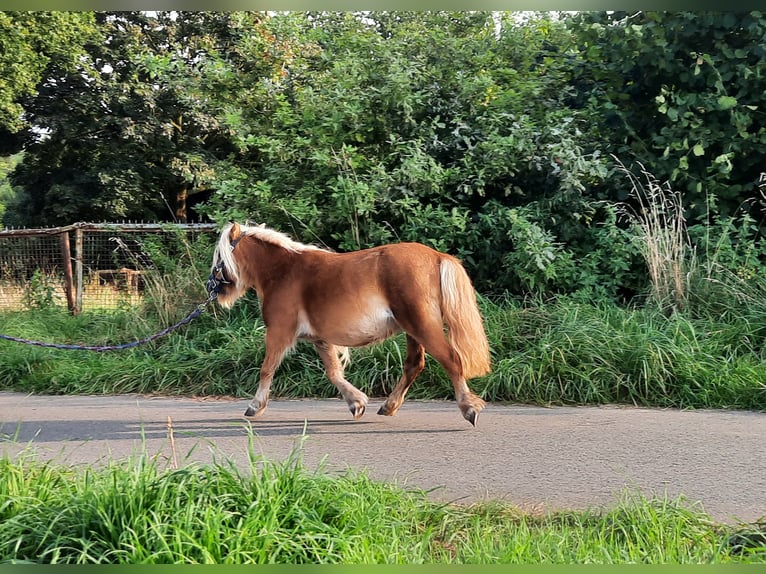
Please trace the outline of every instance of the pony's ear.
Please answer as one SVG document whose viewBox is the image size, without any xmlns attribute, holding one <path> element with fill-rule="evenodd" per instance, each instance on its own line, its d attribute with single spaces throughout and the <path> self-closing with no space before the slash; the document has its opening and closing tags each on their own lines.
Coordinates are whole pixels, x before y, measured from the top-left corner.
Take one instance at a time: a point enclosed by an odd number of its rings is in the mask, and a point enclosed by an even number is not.
<svg viewBox="0 0 766 574">
<path fill-rule="evenodd" d="M 241 229 L 238 223 L 234 222 L 233 222 L 232 226 L 230 229 L 229 233 L 229 237 L 230 241 L 233 241 L 239 238 L 242 234 Z"/>
</svg>

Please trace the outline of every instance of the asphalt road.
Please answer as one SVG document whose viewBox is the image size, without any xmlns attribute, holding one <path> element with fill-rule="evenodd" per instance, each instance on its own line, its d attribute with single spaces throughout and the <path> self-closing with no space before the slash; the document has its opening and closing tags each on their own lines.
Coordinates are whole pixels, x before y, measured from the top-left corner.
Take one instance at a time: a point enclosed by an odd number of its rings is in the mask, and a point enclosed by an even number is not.
<svg viewBox="0 0 766 574">
<path fill-rule="evenodd" d="M 38 460 L 49 459 L 68 465 L 103 463 L 110 458 L 120 460 L 144 450 L 165 465 L 228 459 L 246 468 L 250 425 L 256 453 L 272 460 L 283 460 L 301 441 L 304 464 L 312 469 L 321 463 L 328 473 L 355 468 L 378 480 L 393 481 L 406 488 L 427 489 L 434 500 L 462 503 L 491 499 L 507 501 L 528 511 L 612 507 L 627 493 L 674 498 L 681 495 L 720 522 L 754 521 L 766 515 L 766 413 L 727 411 L 686 411 L 616 407 L 538 407 L 490 404 L 482 413 L 476 429 L 464 420 L 454 402 L 407 401 L 394 418 L 375 415 L 382 399 L 372 400 L 363 418 L 355 423 L 342 400 L 272 400 L 264 415 L 249 422 L 242 417 L 247 400 L 146 397 L 137 395 L 53 397 L 0 392 L 0 453 L 14 456 L 24 449 L 33 449 Z"/>
</svg>

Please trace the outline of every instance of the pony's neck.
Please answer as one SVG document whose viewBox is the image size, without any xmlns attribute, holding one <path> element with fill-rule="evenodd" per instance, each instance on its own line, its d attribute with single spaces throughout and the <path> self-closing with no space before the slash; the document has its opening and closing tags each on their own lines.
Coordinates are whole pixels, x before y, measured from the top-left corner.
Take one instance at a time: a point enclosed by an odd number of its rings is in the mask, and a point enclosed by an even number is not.
<svg viewBox="0 0 766 574">
<path fill-rule="evenodd" d="M 289 268 L 295 264 L 296 258 L 300 256 L 300 252 L 293 252 L 273 243 L 261 239 L 256 236 L 251 235 L 242 237 L 237 249 L 240 253 L 237 258 L 240 269 L 240 280 L 244 281 L 243 289 L 255 288 L 260 297 L 264 286 L 272 283 L 287 274 Z"/>
</svg>

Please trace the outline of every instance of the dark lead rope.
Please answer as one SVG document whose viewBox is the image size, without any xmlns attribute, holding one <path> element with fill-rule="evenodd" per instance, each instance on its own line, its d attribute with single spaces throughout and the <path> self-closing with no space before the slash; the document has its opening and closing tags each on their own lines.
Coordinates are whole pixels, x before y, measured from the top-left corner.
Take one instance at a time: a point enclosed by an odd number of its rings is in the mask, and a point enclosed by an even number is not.
<svg viewBox="0 0 766 574">
<path fill-rule="evenodd" d="M 229 282 L 216 276 L 222 269 L 221 263 L 212 272 L 206 285 L 209 294 L 209 298 L 177 323 L 151 336 L 131 342 L 117 345 L 91 346 L 68 344 L 59 344 L 34 341 L 0 334 L 0 339 L 41 347 L 69 350 L 83 350 L 101 352 L 115 350 L 123 350 L 145 344 L 164 336 L 190 322 L 201 314 L 217 297 L 222 285 Z"/>
</svg>

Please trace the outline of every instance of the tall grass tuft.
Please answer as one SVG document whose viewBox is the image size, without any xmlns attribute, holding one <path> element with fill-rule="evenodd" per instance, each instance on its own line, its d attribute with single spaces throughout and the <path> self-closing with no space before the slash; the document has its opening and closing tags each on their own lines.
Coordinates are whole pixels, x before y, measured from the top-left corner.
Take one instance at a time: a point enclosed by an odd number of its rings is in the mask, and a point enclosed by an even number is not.
<svg viewBox="0 0 766 574">
<path fill-rule="evenodd" d="M 628 309 L 609 304 L 590 305 L 562 298 L 545 303 L 519 303 L 485 307 L 490 339 L 493 343 L 494 370 L 492 374 L 473 383 L 486 398 L 542 404 L 593 404 L 616 403 L 685 408 L 737 408 L 763 410 L 766 406 L 765 332 L 762 328 L 766 319 L 757 316 L 734 323 L 709 318 L 695 319 L 679 313 L 667 316 L 658 308 Z"/>
<path fill-rule="evenodd" d="M 144 241 L 143 247 L 151 256 L 153 267 L 144 271 L 145 289 L 138 315 L 144 317 L 148 316 L 156 318 L 163 324 L 170 324 L 207 297 L 204 287 L 209 273 L 210 258 L 200 258 L 200 254 L 212 253 L 212 243 L 214 239 L 207 234 L 201 234 L 191 239 L 187 234 L 171 226 L 164 237 L 147 237 Z M 172 231 L 175 235 L 174 241 L 169 241 L 169 235 Z"/>
<path fill-rule="evenodd" d="M 642 178 L 637 176 L 618 160 L 618 168 L 629 180 L 632 186 L 632 195 L 638 205 L 637 211 L 629 211 L 630 218 L 638 230 L 638 240 L 639 248 L 645 260 L 651 283 L 650 299 L 662 309 L 669 312 L 685 310 L 689 293 L 689 275 L 695 262 L 694 253 L 687 234 L 683 202 L 680 192 L 674 191 L 667 182 L 663 185 L 638 162 Z"/>
</svg>

